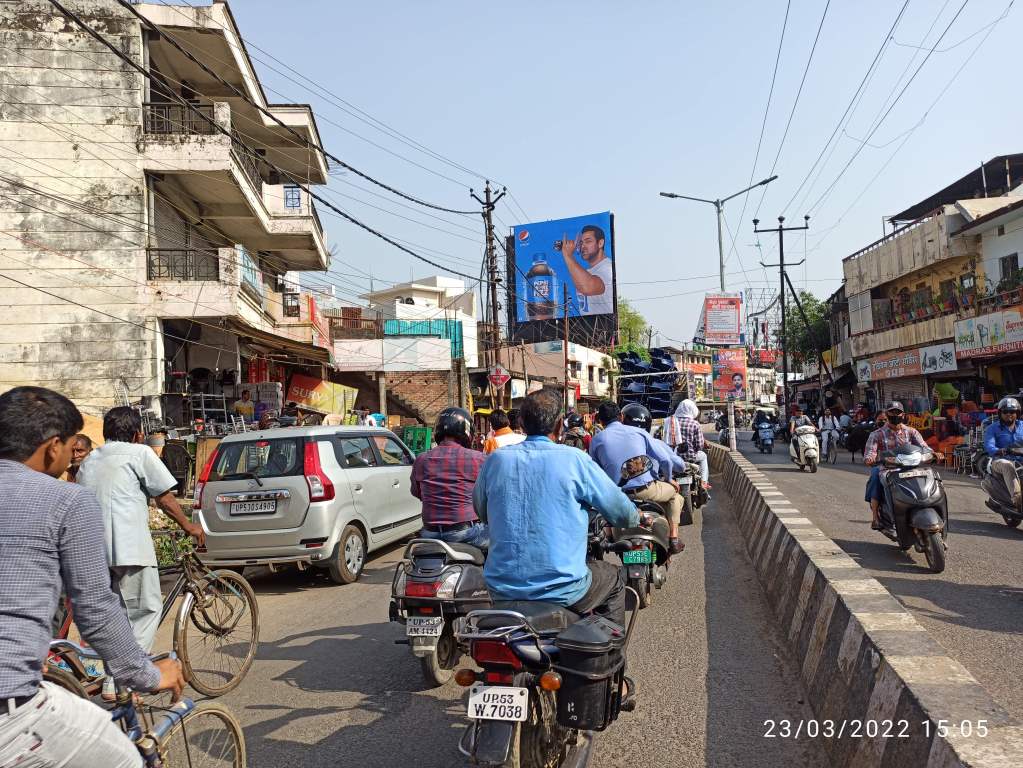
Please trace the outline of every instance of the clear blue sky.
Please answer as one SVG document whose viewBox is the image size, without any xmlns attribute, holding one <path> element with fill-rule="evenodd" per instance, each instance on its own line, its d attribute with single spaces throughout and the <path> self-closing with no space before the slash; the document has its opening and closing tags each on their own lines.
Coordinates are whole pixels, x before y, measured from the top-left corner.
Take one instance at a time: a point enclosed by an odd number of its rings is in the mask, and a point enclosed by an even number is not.
<svg viewBox="0 0 1023 768">
<path fill-rule="evenodd" d="M 784 0 L 726 3 L 641 2 L 425 2 L 356 3 L 317 1 L 236 0 L 232 7 L 243 36 L 343 99 L 438 153 L 508 185 L 532 221 L 612 209 L 616 215 L 619 295 L 630 299 L 667 341 L 690 339 L 699 313 L 701 291 L 716 289 L 717 249 L 712 206 L 658 198 L 661 189 L 707 198 L 727 195 L 769 174 L 825 5 L 825 0 L 793 0 L 758 165 L 753 165 L 786 7 Z M 792 224 L 811 211 L 806 286 L 823 297 L 839 286 L 841 258 L 881 236 L 882 218 L 917 202 L 994 155 L 1022 151 L 1023 102 L 1015 93 L 1021 13 L 1018 2 L 988 34 L 986 27 L 1005 12 L 1009 0 L 971 0 L 923 68 L 827 197 L 812 209 L 917 67 L 930 49 L 961 6 L 962 0 L 912 0 L 806 202 L 784 210 Z M 837 124 L 902 5 L 896 0 L 833 0 L 771 185 L 759 216 L 772 223 L 792 196 Z M 266 83 L 294 101 L 312 103 L 327 147 L 354 165 L 410 193 L 458 209 L 469 204 L 467 188 L 480 181 L 393 138 L 257 64 Z M 390 235 L 439 251 L 450 265 L 478 275 L 482 246 L 478 219 L 443 214 L 453 225 L 366 194 L 366 182 L 347 174 L 330 183 L 338 204 Z M 324 215 L 342 291 L 359 292 L 369 286 L 366 272 L 387 281 L 437 272 L 335 218 Z M 759 267 L 751 221 L 761 195 L 756 193 L 741 220 L 742 197 L 729 203 L 725 213 L 736 241 L 727 263 L 729 289 L 772 287 Z M 442 179 L 347 132 L 341 126 L 456 181 Z M 468 238 L 436 231 L 366 206 L 368 202 Z M 497 212 L 503 225 L 523 222 L 519 209 L 502 204 Z M 786 241 L 789 258 L 802 257 L 804 239 L 796 234 Z M 974 57 L 925 118 L 924 114 L 974 50 Z M 765 260 L 775 260 L 774 239 L 763 240 Z"/>
</svg>

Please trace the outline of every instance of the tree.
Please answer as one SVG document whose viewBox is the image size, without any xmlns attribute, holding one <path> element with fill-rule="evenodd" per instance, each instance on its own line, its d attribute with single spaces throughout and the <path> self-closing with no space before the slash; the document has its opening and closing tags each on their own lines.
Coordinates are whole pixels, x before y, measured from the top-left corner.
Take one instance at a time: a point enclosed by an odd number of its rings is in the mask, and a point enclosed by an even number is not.
<svg viewBox="0 0 1023 768">
<path fill-rule="evenodd" d="M 787 310 L 785 339 L 781 341 L 783 349 L 797 363 L 809 360 L 816 360 L 818 351 L 822 352 L 831 346 L 828 318 L 828 309 L 826 303 L 807 291 L 801 291 L 798 297 L 809 323 L 805 322 L 794 301 L 789 301 Z"/>
<path fill-rule="evenodd" d="M 629 304 L 626 299 L 618 298 L 618 321 L 620 333 L 620 337 L 616 346 L 616 352 L 635 352 L 644 360 L 649 361 L 650 357 L 647 347 L 648 330 L 649 326 L 643 316 Z"/>
</svg>

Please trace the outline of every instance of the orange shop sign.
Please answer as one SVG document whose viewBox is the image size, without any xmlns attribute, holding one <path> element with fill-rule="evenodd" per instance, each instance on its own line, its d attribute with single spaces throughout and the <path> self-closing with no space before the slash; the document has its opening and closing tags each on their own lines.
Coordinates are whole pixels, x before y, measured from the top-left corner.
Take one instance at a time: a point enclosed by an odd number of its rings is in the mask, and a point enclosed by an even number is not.
<svg viewBox="0 0 1023 768">
<path fill-rule="evenodd" d="M 857 379 L 861 382 L 877 381 L 904 377 L 921 375 L 920 349 L 897 351 L 859 361 L 856 366 Z"/>
<path fill-rule="evenodd" d="M 296 373 L 292 377 L 287 396 L 287 401 L 293 401 L 299 406 L 325 413 L 335 413 L 344 414 L 353 408 L 358 393 L 357 389 Z"/>
</svg>

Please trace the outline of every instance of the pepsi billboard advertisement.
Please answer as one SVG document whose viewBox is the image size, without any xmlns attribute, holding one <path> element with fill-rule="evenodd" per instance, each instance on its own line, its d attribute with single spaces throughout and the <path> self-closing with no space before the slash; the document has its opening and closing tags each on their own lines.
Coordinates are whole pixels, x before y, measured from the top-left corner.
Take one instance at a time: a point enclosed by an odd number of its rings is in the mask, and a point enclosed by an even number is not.
<svg viewBox="0 0 1023 768">
<path fill-rule="evenodd" d="M 594 214 L 515 226 L 508 242 L 509 321 L 513 340 L 537 342 L 561 338 L 563 321 L 568 313 L 570 340 L 590 347 L 610 346 L 616 331 L 616 282 L 613 216 L 608 212 Z"/>
</svg>

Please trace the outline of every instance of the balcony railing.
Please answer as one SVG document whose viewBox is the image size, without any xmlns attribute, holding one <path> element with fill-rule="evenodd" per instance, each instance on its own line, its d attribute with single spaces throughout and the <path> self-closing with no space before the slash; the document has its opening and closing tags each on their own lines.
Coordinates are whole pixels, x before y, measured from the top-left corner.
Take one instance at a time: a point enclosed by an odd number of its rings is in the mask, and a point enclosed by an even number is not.
<svg viewBox="0 0 1023 768">
<path fill-rule="evenodd" d="M 147 254 L 147 276 L 149 280 L 190 281 L 219 281 L 219 259 L 216 250 L 188 249 L 169 249 L 149 248 Z"/>
<path fill-rule="evenodd" d="M 154 103 L 143 103 L 144 129 L 146 133 L 166 135 L 173 134 L 212 135 L 218 132 L 214 120 L 214 106 L 210 104 L 198 104 L 191 108 L 176 104 Z"/>
<path fill-rule="evenodd" d="M 232 155 L 236 162 L 249 180 L 258 194 L 262 194 L 262 187 L 263 181 L 260 175 L 258 163 L 249 150 L 247 150 L 235 145 L 232 149 Z"/>
</svg>

